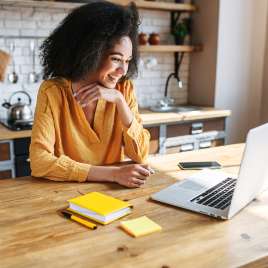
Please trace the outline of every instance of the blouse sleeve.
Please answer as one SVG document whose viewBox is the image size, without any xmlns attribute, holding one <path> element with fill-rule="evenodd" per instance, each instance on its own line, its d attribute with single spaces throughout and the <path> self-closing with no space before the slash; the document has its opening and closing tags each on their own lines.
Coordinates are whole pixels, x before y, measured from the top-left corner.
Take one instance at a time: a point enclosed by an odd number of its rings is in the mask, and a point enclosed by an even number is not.
<svg viewBox="0 0 268 268">
<path fill-rule="evenodd" d="M 72 160 L 72 159 L 65 155 L 55 156 L 54 152 L 55 136 L 55 131 L 52 112 L 47 95 L 44 88 L 41 88 L 38 94 L 37 103 L 35 113 L 34 125 L 32 131 L 30 150 L 30 164 L 32 173 L 32 176 L 45 178 L 57 181 L 75 181 L 82 182 L 86 181 L 87 175 L 90 169 L 90 165 Z"/>
<path fill-rule="evenodd" d="M 138 105 L 131 80 L 126 83 L 125 96 L 126 100 L 134 116 L 133 120 L 129 128 L 123 127 L 123 134 L 124 146 L 125 154 L 134 161 L 138 163 L 144 163 L 148 157 L 149 149 L 150 134 L 149 134 L 148 130 L 144 129 L 142 124 L 142 120 L 139 114 L 138 109 Z"/>
</svg>

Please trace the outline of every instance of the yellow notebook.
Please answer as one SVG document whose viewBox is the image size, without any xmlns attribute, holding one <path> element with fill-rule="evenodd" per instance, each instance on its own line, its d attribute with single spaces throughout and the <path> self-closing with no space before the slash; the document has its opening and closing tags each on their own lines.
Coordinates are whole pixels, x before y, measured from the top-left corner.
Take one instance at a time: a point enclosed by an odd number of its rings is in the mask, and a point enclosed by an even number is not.
<svg viewBox="0 0 268 268">
<path fill-rule="evenodd" d="M 129 203 L 98 192 L 93 192 L 68 200 L 69 204 L 68 210 L 73 211 L 79 214 L 94 220 L 100 223 L 105 224 L 109 223 L 116 219 L 123 217 L 131 212 L 131 205 Z"/>
<path fill-rule="evenodd" d="M 162 227 L 151 220 L 147 217 L 145 216 L 144 216 L 134 219 L 120 222 L 120 226 L 127 232 L 132 235 L 132 236 L 137 237 L 152 233 L 158 231 L 162 230 Z"/>
</svg>

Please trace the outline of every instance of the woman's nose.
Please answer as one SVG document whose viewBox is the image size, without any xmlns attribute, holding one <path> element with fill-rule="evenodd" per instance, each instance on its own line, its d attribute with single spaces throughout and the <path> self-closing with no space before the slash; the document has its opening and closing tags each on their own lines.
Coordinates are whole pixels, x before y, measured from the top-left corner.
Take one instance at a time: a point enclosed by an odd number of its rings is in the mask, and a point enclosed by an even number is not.
<svg viewBox="0 0 268 268">
<path fill-rule="evenodd" d="M 121 62 L 119 67 L 118 65 L 117 71 L 122 75 L 126 75 L 128 68 L 128 63 L 126 63 L 122 62 L 122 64 Z"/>
</svg>

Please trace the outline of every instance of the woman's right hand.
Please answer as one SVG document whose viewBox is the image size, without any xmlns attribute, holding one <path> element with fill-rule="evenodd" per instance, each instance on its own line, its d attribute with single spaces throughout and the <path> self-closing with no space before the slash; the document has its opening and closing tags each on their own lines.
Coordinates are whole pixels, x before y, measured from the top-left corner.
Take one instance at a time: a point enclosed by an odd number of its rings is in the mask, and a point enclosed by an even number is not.
<svg viewBox="0 0 268 268">
<path fill-rule="evenodd" d="M 80 88 L 76 91 L 73 95 L 79 104 L 83 107 L 85 107 L 91 103 L 96 101 L 101 98 L 109 102 L 116 103 L 118 103 L 122 98 L 123 100 L 123 96 L 119 90 L 115 89 L 107 88 L 95 82 L 96 83 L 91 83 Z"/>
<path fill-rule="evenodd" d="M 152 171 L 147 164 L 132 164 L 128 165 L 122 166 L 117 169 L 114 174 L 114 181 L 121 185 L 125 186 L 129 188 L 137 188 L 142 186 L 145 182 L 148 176 L 149 176 L 154 173 Z"/>
</svg>

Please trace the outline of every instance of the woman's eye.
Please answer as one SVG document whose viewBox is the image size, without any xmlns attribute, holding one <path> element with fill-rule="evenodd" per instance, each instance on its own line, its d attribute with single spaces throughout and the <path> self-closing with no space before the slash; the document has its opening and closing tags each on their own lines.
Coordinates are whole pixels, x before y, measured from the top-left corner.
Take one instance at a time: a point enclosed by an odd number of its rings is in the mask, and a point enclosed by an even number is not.
<svg viewBox="0 0 268 268">
<path fill-rule="evenodd" d="M 121 62 L 121 59 L 117 58 L 112 58 L 112 61 L 119 62 Z"/>
</svg>

